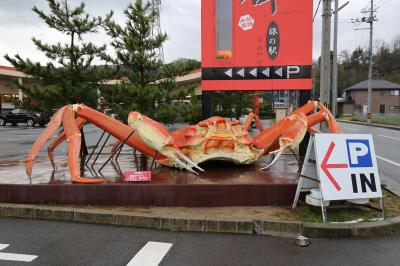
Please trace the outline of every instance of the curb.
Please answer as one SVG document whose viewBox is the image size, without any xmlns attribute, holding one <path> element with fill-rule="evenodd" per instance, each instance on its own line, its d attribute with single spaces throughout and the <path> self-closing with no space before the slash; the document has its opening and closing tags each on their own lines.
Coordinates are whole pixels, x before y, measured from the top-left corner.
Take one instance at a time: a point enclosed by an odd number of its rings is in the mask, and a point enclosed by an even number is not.
<svg viewBox="0 0 400 266">
<path fill-rule="evenodd" d="M 395 126 L 382 124 L 378 124 L 374 123 L 368 124 L 364 122 L 356 121 L 352 121 L 337 119 L 338 122 L 341 122 L 350 124 L 354 124 L 366 126 L 382 128 L 389 129 L 393 130 L 400 131 L 400 126 Z"/>
<path fill-rule="evenodd" d="M 400 217 L 392 218 L 376 222 L 351 224 L 332 224 L 310 223 L 261 220 L 244 219 L 238 220 L 231 220 L 214 218 L 205 216 L 201 216 L 196 218 L 186 218 L 163 216 L 159 216 L 148 214 L 132 214 L 125 212 L 98 210 L 91 210 L 78 208 L 58 207 L 53 207 L 29 205 L 0 203 L 0 218 L 22 218 L 96 224 L 125 226 L 175 231 L 196 232 L 222 233 L 256 234 L 280 237 L 295 237 L 302 235 L 313 238 L 333 238 L 366 237 L 385 236 L 400 233 Z"/>
</svg>

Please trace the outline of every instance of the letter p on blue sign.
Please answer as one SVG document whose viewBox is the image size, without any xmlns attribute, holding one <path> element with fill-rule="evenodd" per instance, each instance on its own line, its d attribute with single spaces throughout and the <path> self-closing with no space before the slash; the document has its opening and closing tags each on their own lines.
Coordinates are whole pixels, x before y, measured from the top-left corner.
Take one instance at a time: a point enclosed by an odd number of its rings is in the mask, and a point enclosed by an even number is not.
<svg viewBox="0 0 400 266">
<path fill-rule="evenodd" d="M 370 148 L 369 140 L 365 139 L 358 140 L 354 139 L 346 140 L 348 154 L 349 164 L 350 168 L 372 167 L 373 167 L 371 155 Z"/>
</svg>

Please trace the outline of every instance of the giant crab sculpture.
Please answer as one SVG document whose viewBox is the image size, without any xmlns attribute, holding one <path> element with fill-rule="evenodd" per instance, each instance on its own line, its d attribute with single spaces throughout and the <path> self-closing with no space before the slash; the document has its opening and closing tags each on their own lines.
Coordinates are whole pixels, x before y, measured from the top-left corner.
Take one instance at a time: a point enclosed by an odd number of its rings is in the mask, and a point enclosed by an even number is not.
<svg viewBox="0 0 400 266">
<path fill-rule="evenodd" d="M 273 161 L 263 169 L 267 168 L 277 160 L 285 148 L 293 148 L 301 142 L 307 131 L 315 133 L 319 132 L 312 127 L 319 122 L 326 121 L 332 134 L 340 132 L 340 128 L 330 111 L 320 103 L 310 100 L 308 103 L 265 130 L 256 114 L 250 113 L 243 125 L 237 120 L 230 121 L 220 117 L 212 117 L 191 126 L 170 132 L 161 124 L 137 112 L 130 112 L 128 120 L 128 126 L 82 104 L 70 105 L 65 106 L 58 110 L 53 116 L 47 127 L 35 142 L 29 154 L 25 163 L 27 175 L 31 177 L 33 163 L 40 149 L 51 135 L 63 124 L 64 130 L 48 147 L 48 151 L 51 162 L 55 168 L 53 152 L 56 147 L 66 139 L 68 146 L 68 158 L 70 174 L 73 182 L 82 183 L 95 183 L 106 182 L 105 179 L 84 178 L 80 176 L 80 155 L 81 139 L 80 128 L 88 121 L 114 136 L 148 157 L 155 157 L 156 161 L 162 165 L 184 169 L 195 174 L 199 171 L 205 171 L 197 165 L 208 160 L 229 160 L 239 164 L 250 164 L 258 160 L 261 156 L 271 154 L 276 155 Z M 248 130 L 254 120 L 260 133 L 253 137 L 249 135 Z"/>
</svg>

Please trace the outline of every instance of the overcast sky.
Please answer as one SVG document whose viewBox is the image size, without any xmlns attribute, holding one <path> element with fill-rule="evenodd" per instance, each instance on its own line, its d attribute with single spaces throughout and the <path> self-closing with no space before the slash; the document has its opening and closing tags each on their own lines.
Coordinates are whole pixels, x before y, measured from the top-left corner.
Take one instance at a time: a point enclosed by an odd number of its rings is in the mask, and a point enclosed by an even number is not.
<svg viewBox="0 0 400 266">
<path fill-rule="evenodd" d="M 28 57 L 35 61 L 44 62 L 46 59 L 44 55 L 37 51 L 31 40 L 33 36 L 46 42 L 51 43 L 64 40 L 56 31 L 49 29 L 46 25 L 31 9 L 35 5 L 47 11 L 46 0 L 0 0 L 0 65 L 10 65 L 2 56 L 6 54 L 13 55 L 18 53 L 23 57 Z M 200 32 L 201 17 L 200 12 L 201 0 L 162 0 L 161 21 L 163 31 L 168 32 L 169 38 L 164 47 L 165 58 L 167 62 L 182 57 L 200 59 L 200 47 L 201 43 Z M 369 37 L 369 30 L 354 31 L 357 26 L 351 23 L 349 19 L 361 17 L 360 10 L 369 4 L 371 0 L 351 0 L 349 5 L 340 11 L 339 26 L 339 51 L 346 49 L 351 50 L 359 46 L 367 48 Z M 375 23 L 374 42 L 385 40 L 390 43 L 395 37 L 400 37 L 400 21 L 399 16 L 400 0 L 375 0 L 378 10 L 377 14 L 379 21 Z M 123 12 L 130 0 L 86 0 L 87 10 L 91 15 L 103 16 L 112 9 L 115 13 L 114 17 L 117 22 L 124 22 Z M 320 9 L 314 23 L 313 57 L 318 58 L 320 51 L 321 21 Z M 93 42 L 100 44 L 107 41 L 107 37 L 102 31 L 100 34 L 89 38 Z M 81 3 L 81 0 L 68 0 L 73 4 Z M 315 10 L 319 0 L 313 0 Z M 361 24 L 359 28 L 365 28 L 369 24 Z M 340 0 L 341 4 L 348 0 Z M 283 1 L 295 1 L 293 0 L 279 0 Z"/>
</svg>

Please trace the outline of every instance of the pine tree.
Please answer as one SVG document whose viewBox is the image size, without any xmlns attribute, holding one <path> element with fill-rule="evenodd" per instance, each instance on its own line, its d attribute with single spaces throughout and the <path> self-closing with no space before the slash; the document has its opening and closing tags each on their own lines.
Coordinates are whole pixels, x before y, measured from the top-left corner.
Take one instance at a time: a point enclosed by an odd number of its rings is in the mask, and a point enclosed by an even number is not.
<svg viewBox="0 0 400 266">
<path fill-rule="evenodd" d="M 93 66 L 93 60 L 97 58 L 105 58 L 106 45 L 97 46 L 90 42 L 85 42 L 84 37 L 89 34 L 95 34 L 103 23 L 102 17 L 92 17 L 86 12 L 84 3 L 74 7 L 70 5 L 67 0 L 47 0 L 50 11 L 48 15 L 34 5 L 32 10 L 46 23 L 49 28 L 57 30 L 61 34 L 68 36 L 69 40 L 67 43 L 58 42 L 54 44 L 47 44 L 36 38 L 31 39 L 39 51 L 43 52 L 50 61 L 46 64 L 42 64 L 29 59 L 24 59 L 18 54 L 13 57 L 5 54 L 5 58 L 18 70 L 23 72 L 33 78 L 33 83 L 28 85 L 24 85 L 20 87 L 29 98 L 23 103 L 23 107 L 27 109 L 45 112 L 51 112 L 51 110 L 67 104 L 82 103 L 92 106 L 96 105 L 98 83 L 114 75 L 110 68 L 106 67 L 97 67 Z"/>
<path fill-rule="evenodd" d="M 187 92 L 183 90 L 177 91 L 177 87 L 175 81 L 176 76 L 183 74 L 194 64 L 191 60 L 185 63 L 181 62 L 165 65 L 160 59 L 157 52 L 166 40 L 168 36 L 164 33 L 156 35 L 152 35 L 152 30 L 157 14 L 150 1 L 136 0 L 133 4 L 129 4 L 124 13 L 127 19 L 124 25 L 120 25 L 111 19 L 113 14 L 111 12 L 105 24 L 105 28 L 108 34 L 112 38 L 111 45 L 115 51 L 116 56 L 110 62 L 115 65 L 118 65 L 121 70 L 121 75 L 128 76 L 128 82 L 122 82 L 112 91 L 103 90 L 103 93 L 108 101 L 112 103 L 118 103 L 113 107 L 118 109 L 119 116 L 124 121 L 130 111 L 138 111 L 161 122 L 169 123 L 175 121 L 181 108 L 177 102 L 172 106 L 171 102 L 180 98 Z"/>
</svg>

